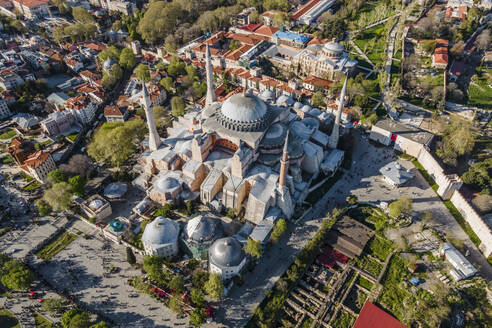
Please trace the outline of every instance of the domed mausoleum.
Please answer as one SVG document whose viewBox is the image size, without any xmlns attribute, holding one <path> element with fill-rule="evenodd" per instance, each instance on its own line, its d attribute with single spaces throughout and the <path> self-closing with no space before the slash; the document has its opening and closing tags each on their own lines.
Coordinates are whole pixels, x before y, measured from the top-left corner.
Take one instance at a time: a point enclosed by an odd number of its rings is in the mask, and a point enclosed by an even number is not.
<svg viewBox="0 0 492 328">
<path fill-rule="evenodd" d="M 148 255 L 158 255 L 164 258 L 172 258 L 178 254 L 178 250 L 179 224 L 176 222 L 161 216 L 156 218 L 151 222 L 147 224 L 144 231 L 141 239 L 144 247 L 145 253 Z"/>
<path fill-rule="evenodd" d="M 199 215 L 189 220 L 186 225 L 182 233 L 182 238 L 184 247 L 193 257 L 206 260 L 208 247 L 217 239 L 223 236 L 222 224 L 221 224 L 220 220 L 204 215 Z"/>
<path fill-rule="evenodd" d="M 230 279 L 240 273 L 246 264 L 246 257 L 241 244 L 233 237 L 228 237 L 216 240 L 209 250 L 209 264 L 210 272 L 220 274 L 224 280 Z"/>
</svg>

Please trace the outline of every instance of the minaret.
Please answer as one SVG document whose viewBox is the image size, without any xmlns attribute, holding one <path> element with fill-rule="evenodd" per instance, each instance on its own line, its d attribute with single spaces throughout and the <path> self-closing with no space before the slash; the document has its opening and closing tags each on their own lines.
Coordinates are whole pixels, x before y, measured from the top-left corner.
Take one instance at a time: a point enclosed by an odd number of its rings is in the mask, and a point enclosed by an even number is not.
<svg viewBox="0 0 492 328">
<path fill-rule="evenodd" d="M 205 105 L 207 106 L 217 101 L 214 89 L 213 76 L 211 57 L 210 52 L 209 45 L 207 42 L 206 47 L 206 76 L 207 88 L 206 103 Z"/>
<path fill-rule="evenodd" d="M 143 88 L 142 93 L 143 91 L 143 97 L 144 105 L 149 133 L 149 149 L 152 151 L 156 151 L 161 144 L 161 140 L 158 134 L 157 129 L 155 124 L 154 115 L 151 105 L 150 98 L 145 82 L 142 82 Z"/>
<path fill-rule="evenodd" d="M 286 178 L 288 167 L 288 148 L 289 130 L 287 130 L 287 133 L 284 145 L 283 152 L 281 160 L 280 175 L 279 180 L 279 184 L 281 188 L 285 186 L 286 186 Z"/>
<path fill-rule="evenodd" d="M 338 110 L 336 114 L 336 116 L 331 135 L 329 141 L 329 147 L 333 149 L 337 148 L 339 137 L 339 126 L 341 118 L 342 111 L 344 106 L 344 100 L 346 91 L 347 81 L 347 77 L 346 75 L 339 100 Z"/>
</svg>

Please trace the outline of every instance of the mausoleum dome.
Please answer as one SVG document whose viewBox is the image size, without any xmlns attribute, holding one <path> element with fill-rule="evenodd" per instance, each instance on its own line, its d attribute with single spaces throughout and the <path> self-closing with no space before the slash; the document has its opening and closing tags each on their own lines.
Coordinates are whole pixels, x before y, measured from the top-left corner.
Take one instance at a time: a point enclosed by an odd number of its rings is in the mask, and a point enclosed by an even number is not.
<svg viewBox="0 0 492 328">
<path fill-rule="evenodd" d="M 151 222 L 147 224 L 144 231 L 141 239 L 143 243 L 156 246 L 161 245 L 173 243 L 177 240 L 179 233 L 179 225 L 175 222 L 167 218 L 161 216 L 156 218 Z"/>
<path fill-rule="evenodd" d="M 213 264 L 222 267 L 233 267 L 237 266 L 242 262 L 245 257 L 244 252 L 240 243 L 235 238 L 231 237 L 228 237 L 216 240 L 209 250 L 210 258 Z"/>
<path fill-rule="evenodd" d="M 89 208 L 94 211 L 98 210 L 100 208 L 104 205 L 104 202 L 100 199 L 93 199 L 89 204 Z"/>
</svg>

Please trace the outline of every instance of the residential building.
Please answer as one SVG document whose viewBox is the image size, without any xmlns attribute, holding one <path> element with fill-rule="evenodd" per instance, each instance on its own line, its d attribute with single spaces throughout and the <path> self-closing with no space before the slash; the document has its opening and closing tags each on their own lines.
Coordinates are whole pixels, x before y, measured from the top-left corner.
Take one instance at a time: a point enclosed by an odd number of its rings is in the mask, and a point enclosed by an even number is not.
<svg viewBox="0 0 492 328">
<path fill-rule="evenodd" d="M 47 182 L 48 173 L 56 169 L 56 165 L 54 160 L 49 152 L 43 151 L 37 151 L 26 159 L 21 167 L 26 173 L 35 179 L 42 183 Z"/>
<path fill-rule="evenodd" d="M 41 127 L 46 134 L 50 136 L 57 135 L 67 130 L 71 127 L 75 120 L 72 112 L 68 111 L 63 111 L 59 112 L 54 112 L 49 114 L 48 117 L 40 122 Z"/>
<path fill-rule="evenodd" d="M 6 101 L 4 99 L 0 99 L 0 119 L 4 119 L 9 117 L 12 116 L 12 113 L 9 108 Z"/>
<path fill-rule="evenodd" d="M 434 51 L 434 53 L 432 57 L 432 67 L 440 69 L 446 69 L 448 62 L 449 58 L 448 57 L 448 49 L 449 41 L 447 40 L 440 39 L 436 39 L 436 47 Z"/>
<path fill-rule="evenodd" d="M 89 96 L 83 95 L 79 95 L 81 96 L 76 96 L 68 99 L 65 104 L 65 109 L 71 112 L 77 120 L 83 124 L 88 124 L 94 117 L 97 109 L 97 105 Z"/>
<path fill-rule="evenodd" d="M 313 75 L 309 75 L 304 79 L 303 83 L 303 87 L 308 90 L 313 91 L 322 91 L 327 90 L 332 86 L 334 82 L 332 81 L 320 78 Z"/>
<path fill-rule="evenodd" d="M 449 271 L 454 280 L 457 281 L 470 278 L 477 274 L 478 270 L 470 263 L 468 259 L 459 252 L 452 244 L 448 242 L 442 245 L 440 252 L 441 254 L 455 269 Z"/>
<path fill-rule="evenodd" d="M 125 121 L 127 117 L 129 112 L 126 107 L 121 107 L 114 105 L 110 105 L 112 106 L 106 106 L 104 110 L 104 115 L 107 121 L 110 122 L 123 122 Z"/>
<path fill-rule="evenodd" d="M 16 138 L 12 140 L 10 147 L 9 145 L 6 150 L 14 159 L 17 164 L 20 165 L 24 164 L 24 162 L 29 156 L 35 152 L 34 144 L 30 141 L 19 138 Z"/>
<path fill-rule="evenodd" d="M 11 70 L 4 70 L 0 72 L 0 87 L 5 90 L 10 90 L 15 88 L 19 85 L 23 85 L 24 81 L 19 75 L 15 73 Z"/>
<path fill-rule="evenodd" d="M 21 13 L 22 13 L 25 18 L 30 19 L 42 18 L 50 15 L 48 6 L 49 4 L 49 0 L 13 0 L 14 7 Z"/>
</svg>

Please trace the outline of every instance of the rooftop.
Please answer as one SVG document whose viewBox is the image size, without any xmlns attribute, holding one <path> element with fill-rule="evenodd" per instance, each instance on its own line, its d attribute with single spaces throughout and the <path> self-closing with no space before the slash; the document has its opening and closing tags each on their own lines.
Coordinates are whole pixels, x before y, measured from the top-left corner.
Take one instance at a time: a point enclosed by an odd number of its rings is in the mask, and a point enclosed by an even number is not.
<svg viewBox="0 0 492 328">
<path fill-rule="evenodd" d="M 373 328 L 377 327 L 392 328 L 407 328 L 407 327 L 389 314 L 384 311 L 372 303 L 368 301 L 366 301 L 353 327 L 354 328 Z"/>
<path fill-rule="evenodd" d="M 434 135 L 432 133 L 415 128 L 401 124 L 390 119 L 379 120 L 375 125 L 376 127 L 390 132 L 399 136 L 400 137 L 406 138 L 421 144 L 425 145 L 429 145 L 432 140 Z"/>
</svg>

